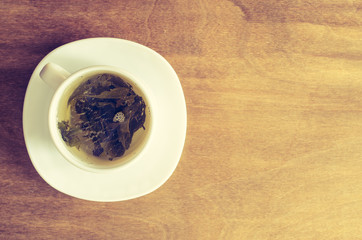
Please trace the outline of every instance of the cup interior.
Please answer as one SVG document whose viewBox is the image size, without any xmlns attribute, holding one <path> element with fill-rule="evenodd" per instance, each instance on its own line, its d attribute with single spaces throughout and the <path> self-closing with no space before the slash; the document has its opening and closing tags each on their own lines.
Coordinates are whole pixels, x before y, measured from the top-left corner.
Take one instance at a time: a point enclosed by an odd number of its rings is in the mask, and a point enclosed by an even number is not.
<svg viewBox="0 0 362 240">
<path fill-rule="evenodd" d="M 105 172 L 118 169 L 141 157 L 146 148 L 152 132 L 153 118 L 150 94 L 145 86 L 133 76 L 127 72 L 112 66 L 93 66 L 79 71 L 69 76 L 57 89 L 51 101 L 49 113 L 49 130 L 54 143 L 60 153 L 71 163 L 84 170 L 95 172 Z M 75 147 L 69 147 L 62 138 L 61 132 L 58 128 L 58 122 L 63 121 L 67 113 L 67 103 L 69 98 L 77 87 L 86 80 L 93 76 L 104 73 L 119 76 L 133 87 L 133 91 L 138 95 L 142 97 L 146 105 L 145 112 L 146 116 L 143 129 L 142 127 L 135 132 L 132 138 L 132 141 L 129 147 L 121 157 L 112 159 L 112 161 L 99 158 L 79 150 Z"/>
</svg>

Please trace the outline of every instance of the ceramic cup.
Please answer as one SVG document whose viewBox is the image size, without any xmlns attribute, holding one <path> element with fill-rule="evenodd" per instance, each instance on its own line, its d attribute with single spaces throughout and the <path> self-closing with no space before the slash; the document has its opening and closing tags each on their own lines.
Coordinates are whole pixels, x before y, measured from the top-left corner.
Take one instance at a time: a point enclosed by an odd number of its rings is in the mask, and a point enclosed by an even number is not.
<svg viewBox="0 0 362 240">
<path fill-rule="evenodd" d="M 92 172 L 103 173 L 119 169 L 135 161 L 143 155 L 151 138 L 154 119 L 153 100 L 150 93 L 145 85 L 129 73 L 116 67 L 110 66 L 92 66 L 85 68 L 73 73 L 70 73 L 60 66 L 53 63 L 47 63 L 40 72 L 41 79 L 51 88 L 56 90 L 52 98 L 49 109 L 48 120 L 49 129 L 51 137 L 57 149 L 64 157 L 67 160 L 74 165 L 84 170 Z M 62 111 L 66 111 L 66 104 L 64 104 L 75 89 L 85 80 L 92 76 L 103 73 L 113 74 L 120 77 L 127 82 L 132 85 L 134 92 L 142 97 L 146 104 L 146 112 L 145 128 L 138 129 L 134 134 L 130 146 L 120 158 L 116 158 L 111 161 L 98 158 L 77 150 L 75 147 L 69 147 L 63 140 L 58 125 Z"/>
</svg>

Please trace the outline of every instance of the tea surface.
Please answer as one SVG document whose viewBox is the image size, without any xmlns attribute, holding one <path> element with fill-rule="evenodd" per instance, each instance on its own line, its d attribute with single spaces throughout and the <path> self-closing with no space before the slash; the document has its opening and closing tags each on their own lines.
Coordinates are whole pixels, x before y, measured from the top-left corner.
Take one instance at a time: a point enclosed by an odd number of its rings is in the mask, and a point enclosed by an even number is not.
<svg viewBox="0 0 362 240">
<path fill-rule="evenodd" d="M 115 158 L 121 157 L 130 146 L 134 133 L 139 129 L 144 127 L 146 116 L 145 110 L 146 106 L 145 102 L 142 97 L 135 93 L 132 86 L 121 78 L 111 74 L 99 74 L 89 78 L 80 84 L 74 91 L 67 102 L 67 115 L 66 119 L 59 121 L 58 126 L 63 139 L 68 146 L 76 148 L 86 153 L 103 159 L 112 160 Z"/>
</svg>

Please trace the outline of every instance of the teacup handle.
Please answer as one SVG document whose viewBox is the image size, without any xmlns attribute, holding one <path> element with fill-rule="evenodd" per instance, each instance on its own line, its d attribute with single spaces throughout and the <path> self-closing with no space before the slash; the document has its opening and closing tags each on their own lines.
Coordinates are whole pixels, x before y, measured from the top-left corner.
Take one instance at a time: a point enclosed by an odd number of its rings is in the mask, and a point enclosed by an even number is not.
<svg viewBox="0 0 362 240">
<path fill-rule="evenodd" d="M 49 86 L 54 89 L 54 90 L 58 88 L 61 83 L 70 76 L 70 73 L 60 66 L 54 63 L 47 63 L 40 72 L 39 74 L 42 80 Z"/>
</svg>

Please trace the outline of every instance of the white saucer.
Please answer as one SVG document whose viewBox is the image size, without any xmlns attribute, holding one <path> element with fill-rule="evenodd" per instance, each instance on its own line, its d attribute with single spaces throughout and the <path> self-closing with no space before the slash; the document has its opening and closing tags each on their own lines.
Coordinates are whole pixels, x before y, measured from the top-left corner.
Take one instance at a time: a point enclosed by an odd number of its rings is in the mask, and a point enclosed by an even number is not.
<svg viewBox="0 0 362 240">
<path fill-rule="evenodd" d="M 35 168 L 43 179 L 50 185 L 61 192 L 80 199 L 105 202 L 126 200 L 142 196 L 155 190 L 165 183 L 175 169 L 181 156 L 186 136 L 186 105 L 181 85 L 175 72 L 169 63 L 164 58 L 154 51 L 142 45 L 126 40 L 111 38 L 91 38 L 73 42 L 62 46 L 49 53 L 36 67 L 29 82 L 25 98 L 23 113 L 23 128 L 25 141 L 30 158 Z M 132 73 L 136 78 L 143 82 L 151 89 L 157 103 L 157 121 L 154 127 L 154 136 L 142 158 L 127 165 L 118 171 L 104 174 L 87 172 L 76 167 L 63 158 L 52 142 L 48 128 L 47 114 L 51 98 L 54 92 L 40 79 L 39 74 L 44 65 L 50 61 L 63 67 L 70 72 L 74 72 L 82 68 L 93 65 L 113 65 Z"/>
</svg>

